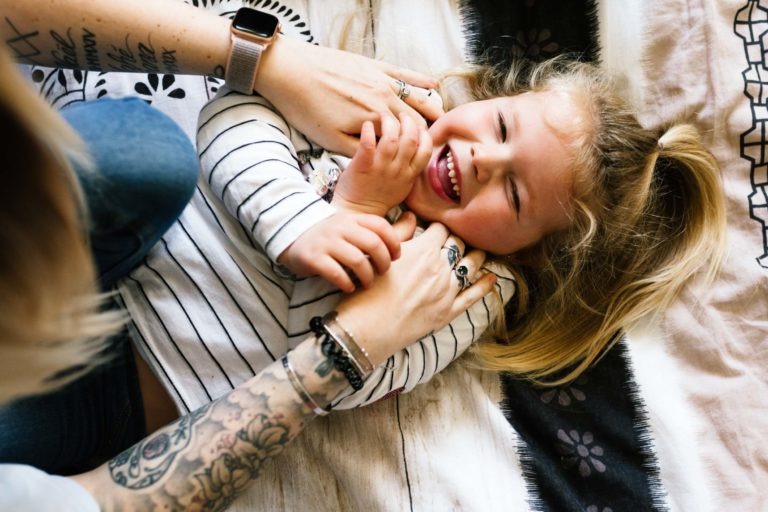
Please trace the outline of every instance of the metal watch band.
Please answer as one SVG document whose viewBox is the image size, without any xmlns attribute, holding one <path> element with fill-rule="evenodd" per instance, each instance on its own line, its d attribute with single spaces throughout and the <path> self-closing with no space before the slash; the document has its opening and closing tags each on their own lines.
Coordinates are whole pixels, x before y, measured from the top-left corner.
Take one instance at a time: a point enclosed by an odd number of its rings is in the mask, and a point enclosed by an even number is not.
<svg viewBox="0 0 768 512">
<path fill-rule="evenodd" d="M 258 43 L 237 37 L 231 37 L 232 45 L 225 75 L 225 80 L 228 87 L 232 90 L 246 94 L 252 94 L 253 92 L 256 75 L 260 61 L 261 55 L 265 47 L 263 44 Z"/>
</svg>

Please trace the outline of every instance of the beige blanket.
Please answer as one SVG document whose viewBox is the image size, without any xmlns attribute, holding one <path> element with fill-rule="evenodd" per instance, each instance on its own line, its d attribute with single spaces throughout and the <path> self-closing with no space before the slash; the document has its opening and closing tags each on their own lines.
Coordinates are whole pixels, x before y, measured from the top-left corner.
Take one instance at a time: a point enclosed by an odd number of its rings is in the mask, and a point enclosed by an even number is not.
<svg viewBox="0 0 768 512">
<path fill-rule="evenodd" d="M 768 81 L 768 17 L 768 3 L 742 0 L 635 0 L 599 3 L 600 41 L 604 65 L 626 76 L 627 91 L 648 124 L 683 119 L 696 123 L 721 163 L 728 198 L 730 251 L 723 273 L 711 289 L 692 284 L 669 312 L 631 331 L 629 343 L 636 378 L 647 408 L 669 509 L 685 511 L 768 510 L 768 250 L 766 228 L 768 205 L 767 103 Z M 280 459 L 251 493 L 240 501 L 238 510 L 525 510 L 529 508 L 516 448 L 519 439 L 497 410 L 498 388 L 493 376 L 480 376 L 455 365 L 433 382 L 403 397 L 367 409 L 331 416 L 312 425 L 303 438 Z M 424 37 L 432 50 L 446 44 L 444 55 L 456 55 L 455 24 L 449 18 L 459 12 L 438 1 L 426 3 L 414 13 L 413 2 L 396 9 L 391 1 L 376 14 L 377 54 L 400 64 L 428 70 L 439 69 L 445 59 L 434 65 L 425 56 Z M 745 93 L 744 70 L 751 81 L 752 100 Z M 754 145 L 743 151 L 740 135 L 751 130 L 744 143 Z M 414 23 L 422 28 L 414 33 L 407 28 Z"/>
<path fill-rule="evenodd" d="M 683 118 L 698 125 L 721 164 L 728 199 L 730 253 L 721 276 L 712 288 L 691 285 L 667 313 L 631 331 L 628 344 L 636 380 L 645 403 L 668 508 L 681 511 L 768 510 L 768 214 L 768 0 L 605 0 L 597 3 L 603 64 L 626 77 L 627 91 L 648 124 Z M 264 475 L 251 492 L 236 502 L 232 510 L 319 510 L 458 511 L 529 510 L 529 498 L 518 455 L 519 438 L 498 407 L 500 396 L 498 380 L 454 365 L 429 383 L 410 393 L 363 410 L 337 413 L 316 421 L 284 455 L 266 466 Z M 251 5 L 287 4 L 306 21 L 320 44 L 338 45 L 340 29 L 353 11 L 359 13 L 351 28 L 361 41 L 357 48 L 367 54 L 427 72 L 438 72 L 462 61 L 464 49 L 459 0 L 298 0 L 282 1 L 254 0 Z M 139 95 L 177 120 L 192 136 L 200 106 L 215 92 L 218 82 L 198 77 L 177 77 L 159 86 L 149 76 L 49 72 L 37 85 L 55 105 L 107 95 Z M 236 10 L 241 1 L 202 2 L 220 12 Z M 305 30 L 284 22 L 287 32 Z"/>
</svg>

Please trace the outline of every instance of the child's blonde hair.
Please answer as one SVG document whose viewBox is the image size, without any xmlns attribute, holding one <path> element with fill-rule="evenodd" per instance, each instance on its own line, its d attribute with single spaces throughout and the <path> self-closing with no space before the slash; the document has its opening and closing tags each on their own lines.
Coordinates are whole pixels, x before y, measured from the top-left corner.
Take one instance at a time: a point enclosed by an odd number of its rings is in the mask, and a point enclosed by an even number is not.
<svg viewBox="0 0 768 512">
<path fill-rule="evenodd" d="M 548 235 L 541 242 L 506 259 L 521 278 L 515 313 L 508 311 L 506 333 L 498 333 L 494 342 L 485 342 L 474 347 L 475 360 L 488 369 L 513 372 L 541 382 L 560 384 L 573 380 L 601 356 L 619 338 L 622 331 L 642 317 L 669 305 L 687 281 L 703 267 L 707 278 L 713 279 L 724 254 L 726 225 L 725 203 L 717 162 L 701 142 L 695 127 L 681 123 L 658 131 L 642 128 L 631 108 L 618 96 L 610 79 L 593 64 L 558 58 L 539 64 L 502 71 L 493 67 L 477 67 L 464 74 L 472 99 L 485 99 L 534 91 L 554 91 L 569 94 L 585 111 L 584 134 L 569 138 L 575 150 L 572 224 L 568 229 Z"/>
<path fill-rule="evenodd" d="M 100 312 L 102 297 L 97 293 L 95 272 L 84 226 L 85 219 L 80 190 L 68 159 L 83 159 L 83 145 L 66 123 L 30 89 L 18 73 L 6 52 L 0 50 L 0 117 L 6 136 L 0 138 L 2 161 L 3 185 L 0 189 L 0 349 L 0 402 L 27 394 L 49 390 L 80 376 L 97 364 L 104 345 L 104 338 L 122 324 L 122 314 Z"/>
</svg>

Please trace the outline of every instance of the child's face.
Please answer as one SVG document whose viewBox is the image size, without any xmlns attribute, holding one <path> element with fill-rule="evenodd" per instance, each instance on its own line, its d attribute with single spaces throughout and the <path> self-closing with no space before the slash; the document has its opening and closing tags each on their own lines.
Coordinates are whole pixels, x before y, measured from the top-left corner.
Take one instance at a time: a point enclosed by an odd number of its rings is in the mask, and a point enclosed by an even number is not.
<svg viewBox="0 0 768 512">
<path fill-rule="evenodd" d="M 434 143 L 433 154 L 424 172 L 420 175 L 405 202 L 421 218 L 442 223 L 471 246 L 502 255 L 511 253 L 536 243 L 545 235 L 568 225 L 572 180 L 572 149 L 566 146 L 563 134 L 575 129 L 574 119 L 581 112 L 568 95 L 546 92 L 538 92 L 469 103 L 455 108 L 436 120 L 429 130 Z"/>
</svg>

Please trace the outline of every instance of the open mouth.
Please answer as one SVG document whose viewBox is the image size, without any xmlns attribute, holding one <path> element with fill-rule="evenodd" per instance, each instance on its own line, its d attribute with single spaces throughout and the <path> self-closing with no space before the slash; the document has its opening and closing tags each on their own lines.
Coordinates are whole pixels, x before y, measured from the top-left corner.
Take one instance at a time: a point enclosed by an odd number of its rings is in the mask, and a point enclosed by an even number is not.
<svg viewBox="0 0 768 512">
<path fill-rule="evenodd" d="M 458 166 L 454 161 L 454 156 L 447 144 L 440 154 L 437 163 L 437 175 L 442 189 L 445 195 L 452 201 L 456 203 L 460 203 L 461 191 L 461 178 Z"/>
</svg>

